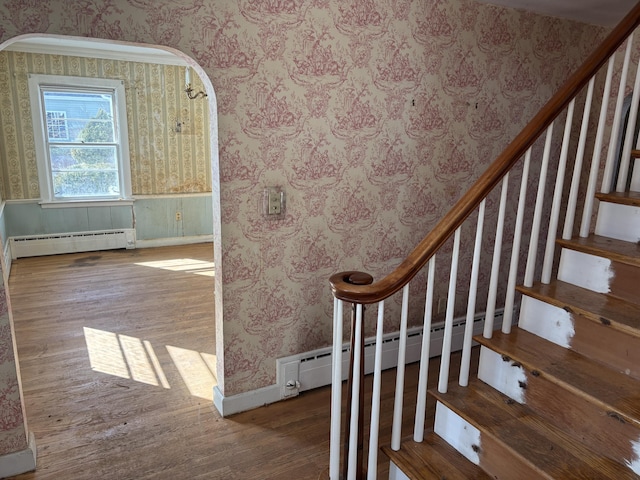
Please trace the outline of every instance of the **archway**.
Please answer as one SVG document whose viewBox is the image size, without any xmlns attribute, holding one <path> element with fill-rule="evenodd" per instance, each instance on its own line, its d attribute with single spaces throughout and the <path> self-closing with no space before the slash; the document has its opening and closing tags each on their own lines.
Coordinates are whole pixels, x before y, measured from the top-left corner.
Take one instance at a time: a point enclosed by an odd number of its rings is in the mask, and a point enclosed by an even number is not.
<svg viewBox="0 0 640 480">
<path fill-rule="evenodd" d="M 221 265 L 220 207 L 219 196 L 219 179 L 217 141 L 217 126 L 215 96 L 211 82 L 202 68 L 188 56 L 176 50 L 166 47 L 75 37 L 69 37 L 50 35 L 30 34 L 16 37 L 7 41 L 0 45 L 1 51 L 21 43 L 26 44 L 37 44 L 39 39 L 42 43 L 53 45 L 68 47 L 69 43 L 81 42 L 85 49 L 93 50 L 100 49 L 124 55 L 134 52 L 139 55 L 151 55 L 147 58 L 164 57 L 173 57 L 178 65 L 190 68 L 194 75 L 199 77 L 208 96 L 209 130 L 208 146 L 210 153 L 210 172 L 211 186 L 210 193 L 212 214 L 210 220 L 213 227 L 214 265 Z M 212 327 L 218 332 L 222 332 L 222 314 L 221 275 L 216 275 L 213 294 L 216 300 L 215 323 Z M 222 355 L 222 334 L 216 334 L 216 353 Z M 223 372 L 221 368 L 217 368 L 218 381 L 223 382 Z M 0 255 L 5 255 L 5 249 L 1 248 Z"/>
</svg>

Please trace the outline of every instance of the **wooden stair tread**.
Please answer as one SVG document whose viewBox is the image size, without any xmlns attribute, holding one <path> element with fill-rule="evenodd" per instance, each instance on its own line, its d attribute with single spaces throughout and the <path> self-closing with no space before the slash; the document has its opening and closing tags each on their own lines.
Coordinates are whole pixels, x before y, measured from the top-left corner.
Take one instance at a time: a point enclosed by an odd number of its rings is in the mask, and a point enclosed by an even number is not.
<svg viewBox="0 0 640 480">
<path fill-rule="evenodd" d="M 550 381 L 570 390 L 594 403 L 601 405 L 604 410 L 640 427 L 640 383 L 626 375 L 568 349 L 558 346 L 524 330 L 514 327 L 512 333 L 507 335 L 496 331 L 490 340 L 481 336 L 473 337 L 477 342 L 500 354 L 520 363 L 526 370 L 535 371 L 537 376 L 544 376 Z"/>
<path fill-rule="evenodd" d="M 483 465 L 483 437 L 488 434 L 515 454 L 518 458 L 531 464 L 540 473 L 539 478 L 583 479 L 588 478 L 625 479 L 638 479 L 636 475 L 629 469 L 599 453 L 593 451 L 573 439 L 560 429 L 538 416 L 526 406 L 517 403 L 477 379 L 473 379 L 466 388 L 450 384 L 448 393 L 442 394 L 433 390 L 428 391 L 431 395 L 480 430 L 481 436 L 479 448 L 480 464 Z"/>
<path fill-rule="evenodd" d="M 492 478 L 479 467 L 475 465 L 468 460 L 434 432 L 430 431 L 425 434 L 424 442 L 418 443 L 409 438 L 403 440 L 400 451 L 394 451 L 387 446 L 382 447 L 383 453 L 411 480 L 488 480 Z"/>
<path fill-rule="evenodd" d="M 597 193 L 596 196 L 600 201 L 606 201 L 606 202 L 632 206 L 640 206 L 640 192 L 629 191 L 627 192 L 613 192 L 605 194 L 606 193 Z"/>
<path fill-rule="evenodd" d="M 558 239 L 557 244 L 566 248 L 610 259 L 618 262 L 640 267 L 640 246 L 639 244 L 592 234 L 585 238 L 579 237 L 575 237 L 570 240 Z"/>
<path fill-rule="evenodd" d="M 557 280 L 553 280 L 548 284 L 536 283 L 533 287 L 517 286 L 517 290 L 525 295 L 550 304 L 570 312 L 579 314 L 594 321 L 640 338 L 640 305 L 634 304 L 624 300 L 599 293 L 564 282 Z"/>
</svg>

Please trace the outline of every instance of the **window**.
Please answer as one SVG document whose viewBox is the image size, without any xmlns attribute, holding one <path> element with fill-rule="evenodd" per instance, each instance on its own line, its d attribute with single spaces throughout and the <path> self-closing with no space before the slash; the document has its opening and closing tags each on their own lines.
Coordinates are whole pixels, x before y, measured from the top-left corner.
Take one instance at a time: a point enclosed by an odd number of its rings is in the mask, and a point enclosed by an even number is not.
<svg viewBox="0 0 640 480">
<path fill-rule="evenodd" d="M 130 168 L 129 164 L 124 89 L 122 82 L 113 80 L 43 75 L 30 75 L 29 81 L 42 203 L 58 202 L 125 199 L 130 197 Z"/>
</svg>

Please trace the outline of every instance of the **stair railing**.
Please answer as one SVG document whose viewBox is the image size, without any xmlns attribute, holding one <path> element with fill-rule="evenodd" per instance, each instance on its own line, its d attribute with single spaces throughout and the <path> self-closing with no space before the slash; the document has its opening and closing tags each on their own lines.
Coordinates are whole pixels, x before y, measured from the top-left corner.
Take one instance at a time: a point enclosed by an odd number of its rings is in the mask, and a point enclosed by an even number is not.
<svg viewBox="0 0 640 480">
<path fill-rule="evenodd" d="M 370 428 L 366 475 L 371 480 L 377 475 L 381 406 L 380 400 L 385 302 L 401 290 L 400 329 L 390 449 L 400 450 L 405 396 L 404 378 L 409 317 L 409 288 L 411 280 L 426 267 L 426 283 L 419 373 L 413 439 L 420 443 L 424 436 L 429 357 L 441 353 L 438 391 L 445 393 L 449 383 L 462 230 L 475 227 L 473 254 L 468 276 L 469 284 L 458 383 L 465 387 L 469 381 L 473 328 L 476 310 L 482 244 L 486 239 L 485 225 L 496 226 L 487 297 L 483 335 L 491 338 L 499 291 L 505 294 L 501 330 L 509 334 L 514 318 L 516 283 L 523 280 L 525 286 L 532 286 L 541 264 L 540 282 L 549 284 L 556 259 L 555 242 L 561 216 L 565 216 L 561 237 L 569 240 L 576 229 L 585 238 L 591 230 L 597 177 L 602 176 L 602 193 L 609 193 L 613 178 L 616 149 L 633 48 L 633 33 L 640 24 L 640 7 L 638 3 L 456 204 L 395 270 L 378 281 L 363 272 L 344 272 L 333 275 L 330 280 L 334 298 L 334 320 L 330 456 L 329 475 L 332 480 L 364 478 L 364 369 L 365 305 L 377 304 Z M 441 248 L 453 237 L 443 338 L 441 342 L 432 341 L 436 257 L 449 257 Z M 636 68 L 631 107 L 615 191 L 624 191 L 628 182 L 631 158 L 640 154 L 640 144 L 633 145 L 633 130 L 640 101 L 640 68 Z M 342 371 L 343 319 L 351 304 L 351 354 L 346 422 L 342 424 L 342 383 L 347 373 Z M 509 201 L 509 175 L 520 179 L 515 217 L 508 225 L 513 234 L 509 239 L 505 235 L 506 212 Z M 626 41 L 612 123 L 607 124 L 617 52 Z M 533 182 L 531 165 L 540 163 L 533 215 L 528 208 L 528 185 Z M 588 132 L 595 89 L 602 91 L 596 132 Z M 495 223 L 485 220 L 487 200 L 499 194 L 499 206 Z M 584 158 L 588 149 L 592 154 L 586 187 L 582 182 Z M 508 268 L 501 268 L 501 259 L 509 254 L 502 249 L 505 242 L 512 244 Z M 566 171 L 573 167 L 568 195 L 564 193 Z M 564 121 L 562 137 L 554 138 L 554 127 Z M 577 105 L 583 109 L 581 122 L 574 121 L 574 111 Z M 579 229 L 574 227 L 579 207 L 582 211 Z M 608 139 L 607 157 L 603 167 L 601 157 Z M 549 207 L 547 188 L 553 186 L 552 201 Z M 541 262 L 537 260 L 537 251 L 545 251 Z M 555 182 L 547 177 L 554 169 L 556 173 Z M 543 141 L 541 159 L 536 155 Z M 528 238 L 525 231 L 525 221 L 530 227 Z M 521 250 L 527 248 L 525 263 Z"/>
</svg>

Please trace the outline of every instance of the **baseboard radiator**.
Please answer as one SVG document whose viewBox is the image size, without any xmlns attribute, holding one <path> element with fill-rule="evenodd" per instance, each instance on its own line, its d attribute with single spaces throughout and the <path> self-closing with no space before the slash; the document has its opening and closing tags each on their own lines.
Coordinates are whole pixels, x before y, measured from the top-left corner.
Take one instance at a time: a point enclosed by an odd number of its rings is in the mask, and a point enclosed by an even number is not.
<svg viewBox="0 0 640 480">
<path fill-rule="evenodd" d="M 331 384 L 332 347 L 317 350 L 284 358 L 277 359 L 277 382 L 281 388 L 281 397 L 287 397 L 294 396 L 303 391 Z M 399 331 L 383 335 L 382 358 L 382 370 L 397 367 L 398 346 L 400 337 Z M 423 334 L 421 326 L 408 329 L 406 357 L 407 364 L 419 361 Z M 444 322 L 432 325 L 431 333 L 430 357 L 441 355 L 444 333 Z M 454 319 L 452 343 L 452 351 L 462 350 L 466 318 Z M 373 373 L 376 340 L 374 336 L 365 340 L 365 374 Z M 348 371 L 349 353 L 348 344 L 344 343 L 342 350 L 343 379 L 347 378 Z M 484 327 L 485 313 L 479 313 L 474 318 L 474 335 L 481 334 Z M 503 309 L 497 310 L 494 317 L 494 326 L 499 329 L 502 325 Z M 519 318 L 514 314 L 514 319 Z"/>
<path fill-rule="evenodd" d="M 22 236 L 10 237 L 9 242 L 12 259 L 26 257 L 105 250 L 118 249 L 135 249 L 135 229 L 120 229 L 118 230 L 108 230 L 54 234 Z"/>
</svg>

